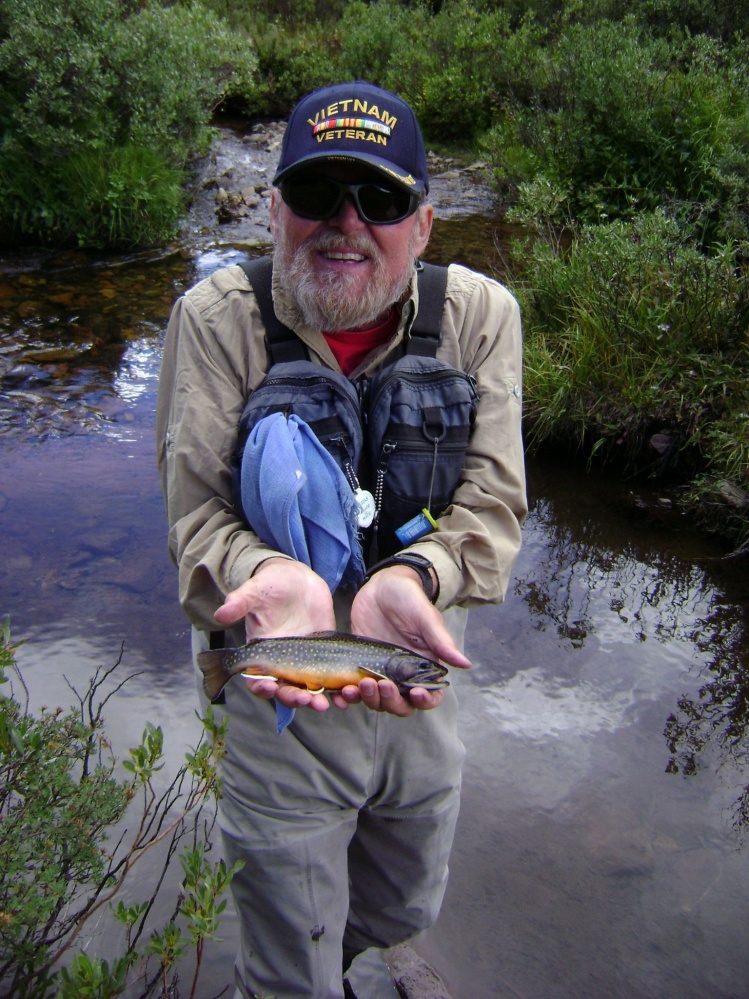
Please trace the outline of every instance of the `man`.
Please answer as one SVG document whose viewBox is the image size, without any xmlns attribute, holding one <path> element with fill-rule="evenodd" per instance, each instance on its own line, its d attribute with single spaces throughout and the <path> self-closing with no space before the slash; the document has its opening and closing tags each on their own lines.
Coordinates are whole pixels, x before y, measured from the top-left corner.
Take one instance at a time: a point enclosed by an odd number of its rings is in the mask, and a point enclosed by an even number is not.
<svg viewBox="0 0 749 999">
<path fill-rule="evenodd" d="M 520 420 L 520 321 L 516 302 L 502 285 L 462 267 L 449 267 L 438 357 L 474 377 L 480 400 L 459 483 L 446 510 L 437 511 L 436 529 L 408 545 L 405 559 L 384 560 L 355 593 L 335 593 L 310 567 L 277 551 L 253 533 L 232 500 L 231 465 L 243 405 L 264 379 L 270 363 L 257 299 L 243 269 L 235 265 L 216 272 L 177 302 L 170 321 L 160 381 L 157 421 L 160 467 L 170 527 L 170 551 L 179 568 L 180 600 L 192 623 L 194 653 L 206 650 L 220 631 L 227 647 L 251 638 L 308 634 L 337 628 L 404 646 L 458 669 L 470 667 L 461 649 L 466 605 L 503 599 L 526 511 Z M 232 886 L 241 927 L 236 996 L 270 995 L 280 999 L 337 999 L 344 994 L 343 976 L 358 954 L 404 942 L 434 923 L 442 899 L 456 818 L 463 748 L 456 733 L 455 671 L 447 691 L 416 688 L 404 696 L 390 680 L 365 679 L 329 696 L 269 680 L 233 681 L 225 689 L 229 726 L 220 822 L 228 861 L 245 861 Z M 270 218 L 274 244 L 272 288 L 275 315 L 302 340 L 312 361 L 359 382 L 402 355 L 419 303 L 414 264 L 427 245 L 433 219 L 423 141 L 412 109 L 395 95 L 359 81 L 324 89 L 301 100 L 289 119 L 274 184 Z M 376 983 L 352 976 L 361 999 L 394 994 Z M 293 722 L 277 736 L 273 701 L 297 710 Z"/>
</svg>

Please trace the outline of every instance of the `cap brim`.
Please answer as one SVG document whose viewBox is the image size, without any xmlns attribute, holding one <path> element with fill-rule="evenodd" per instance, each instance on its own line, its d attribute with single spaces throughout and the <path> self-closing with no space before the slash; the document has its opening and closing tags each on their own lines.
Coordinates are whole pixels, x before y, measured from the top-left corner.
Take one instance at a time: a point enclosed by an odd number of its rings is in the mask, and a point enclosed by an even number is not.
<svg viewBox="0 0 749 999">
<path fill-rule="evenodd" d="M 389 180 L 397 184 L 410 193 L 428 194 L 428 186 L 410 174 L 406 174 L 389 161 L 369 154 L 344 152 L 336 153 L 321 153 L 301 158 L 285 169 L 277 172 L 272 181 L 273 185 L 277 186 L 285 179 L 312 163 L 329 162 L 352 162 L 363 163 L 373 168 Z"/>
</svg>

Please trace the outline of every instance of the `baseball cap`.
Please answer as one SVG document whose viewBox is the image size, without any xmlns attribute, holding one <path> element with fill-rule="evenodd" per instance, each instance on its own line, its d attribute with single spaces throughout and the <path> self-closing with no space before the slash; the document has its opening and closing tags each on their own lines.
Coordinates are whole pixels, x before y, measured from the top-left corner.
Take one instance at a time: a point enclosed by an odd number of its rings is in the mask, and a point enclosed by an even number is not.
<svg viewBox="0 0 749 999">
<path fill-rule="evenodd" d="M 296 105 L 290 116 L 284 136 L 279 163 L 273 181 L 276 186 L 291 174 L 312 163 L 329 160 L 341 162 L 354 161 L 366 163 L 389 179 L 410 192 L 427 193 L 430 187 L 423 138 L 414 112 L 406 102 L 394 94 L 364 81 L 356 80 L 323 88 L 309 94 Z"/>
</svg>

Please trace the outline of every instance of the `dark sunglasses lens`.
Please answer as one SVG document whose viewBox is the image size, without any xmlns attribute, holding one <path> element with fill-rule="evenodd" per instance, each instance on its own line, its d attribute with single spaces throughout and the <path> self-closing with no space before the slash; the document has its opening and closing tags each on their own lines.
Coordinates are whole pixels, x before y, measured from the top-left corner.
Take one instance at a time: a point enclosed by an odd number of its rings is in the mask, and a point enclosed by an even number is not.
<svg viewBox="0 0 749 999">
<path fill-rule="evenodd" d="M 387 224 L 401 221 L 414 212 L 418 203 L 417 197 L 402 189 L 371 183 L 347 185 L 333 179 L 315 175 L 309 176 L 302 175 L 289 178 L 281 182 L 280 189 L 283 200 L 296 215 L 311 220 L 326 220 L 332 217 L 338 209 L 344 195 L 349 192 L 354 195 L 359 213 L 365 222 L 376 224 Z"/>
<path fill-rule="evenodd" d="M 402 220 L 412 213 L 412 196 L 407 192 L 400 189 L 371 184 L 360 186 L 358 193 L 359 206 L 366 220 L 375 224 L 392 223 Z"/>
<path fill-rule="evenodd" d="M 340 196 L 340 185 L 334 181 L 321 177 L 293 177 L 282 182 L 280 188 L 283 200 L 293 212 L 301 217 L 316 220 L 323 220 L 331 217 L 335 210 Z"/>
</svg>

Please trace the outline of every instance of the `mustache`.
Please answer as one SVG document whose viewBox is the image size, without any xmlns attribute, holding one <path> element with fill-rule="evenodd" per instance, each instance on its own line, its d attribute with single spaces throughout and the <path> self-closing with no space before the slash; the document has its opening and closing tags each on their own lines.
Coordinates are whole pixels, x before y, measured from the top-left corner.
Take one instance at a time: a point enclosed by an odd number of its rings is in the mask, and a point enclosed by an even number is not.
<svg viewBox="0 0 749 999">
<path fill-rule="evenodd" d="M 343 250 L 358 253 L 371 258 L 378 263 L 380 259 L 380 253 L 379 248 L 373 238 L 368 234 L 364 232 L 347 236 L 340 233 L 330 232 L 319 232 L 311 235 L 304 240 L 300 248 L 306 255 L 314 252 L 339 251 Z"/>
</svg>

